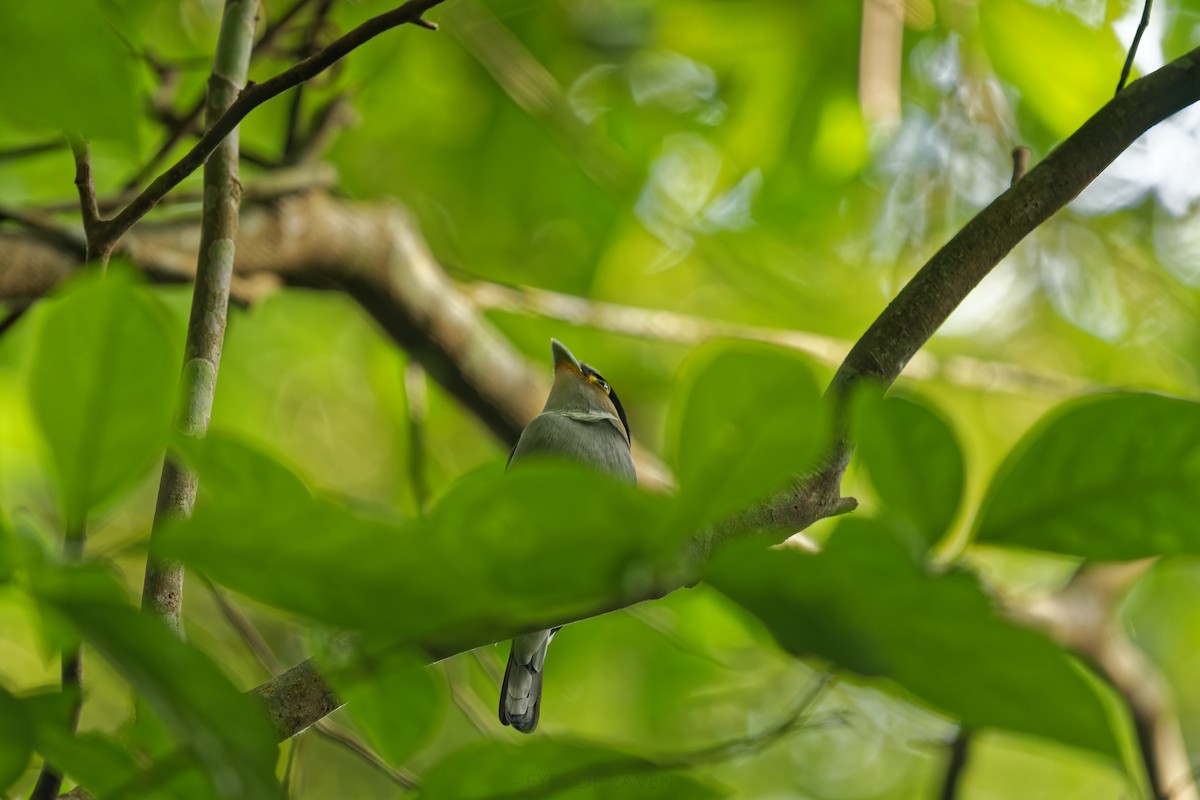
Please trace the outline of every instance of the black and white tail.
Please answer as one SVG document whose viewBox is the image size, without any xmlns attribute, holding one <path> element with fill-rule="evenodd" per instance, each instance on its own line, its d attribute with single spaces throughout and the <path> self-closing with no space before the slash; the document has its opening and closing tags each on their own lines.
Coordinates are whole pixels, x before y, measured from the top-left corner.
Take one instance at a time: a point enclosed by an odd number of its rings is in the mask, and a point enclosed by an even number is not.
<svg viewBox="0 0 1200 800">
<path fill-rule="evenodd" d="M 519 637 L 513 640 L 500 694 L 499 721 L 523 733 L 531 733 L 535 730 L 539 720 L 545 657 L 548 646 L 559 628 Z"/>
</svg>

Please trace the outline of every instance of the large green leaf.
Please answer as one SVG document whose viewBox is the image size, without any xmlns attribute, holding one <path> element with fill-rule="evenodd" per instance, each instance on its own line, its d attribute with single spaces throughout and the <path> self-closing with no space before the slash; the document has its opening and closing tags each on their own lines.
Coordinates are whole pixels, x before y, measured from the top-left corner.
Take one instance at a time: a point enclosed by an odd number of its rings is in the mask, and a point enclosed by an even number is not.
<svg viewBox="0 0 1200 800">
<path fill-rule="evenodd" d="M 275 798 L 280 794 L 275 777 L 277 735 L 260 707 L 250 697 L 238 691 L 220 669 L 203 654 L 177 637 L 157 618 L 139 611 L 125 600 L 122 590 L 108 573 L 94 567 L 77 567 L 43 572 L 34 581 L 34 592 L 43 607 L 64 617 L 81 635 L 88 646 L 93 647 L 115 666 L 160 717 L 168 729 L 193 752 L 206 769 L 220 796 L 230 798 Z"/>
<path fill-rule="evenodd" d="M 1116 393 L 1090 397 L 1061 406 L 1025 437 L 1001 467 L 988 492 L 977 521 L 976 541 L 1009 544 L 1097 559 L 1122 560 L 1161 554 L 1200 553 L 1200 527 L 1196 523 L 1196 501 L 1200 478 L 1200 403 L 1150 394 Z"/>
<path fill-rule="evenodd" d="M 112 29 L 95 0 L 78 0 L 70 4 L 68 14 L 58 3 L 0 0 L 0 73 L 7 77 L 0 82 L 0 105 L 8 115 L 34 129 L 63 129 L 91 138 L 115 139 L 132 145 L 142 105 L 138 96 L 141 82 L 136 69 L 136 57 Z"/>
<path fill-rule="evenodd" d="M 179 558 L 226 586 L 270 604 L 334 625 L 389 636 L 397 643 L 444 644 L 491 641 L 522 626 L 594 609 L 603 602 L 642 592 L 665 571 L 676 569 L 680 537 L 662 524 L 670 499 L 645 493 L 581 466 L 550 461 L 529 464 L 506 475 L 497 466 L 462 478 L 426 519 L 399 522 L 369 516 L 302 493 L 283 467 L 246 448 L 245 458 L 273 476 L 260 479 L 249 493 L 228 475 L 243 475 L 243 468 L 228 460 L 239 446 L 212 434 L 196 448 L 222 448 L 226 455 L 191 459 L 199 471 L 202 496 L 193 518 L 163 531 L 153 544 L 160 555 Z"/>
<path fill-rule="evenodd" d="M 701 520 L 711 520 L 731 513 L 776 491 L 791 477 L 809 467 L 823 441 L 823 410 L 819 388 L 805 361 L 793 350 L 745 342 L 724 343 L 704 347 L 687 365 L 671 410 L 681 505 Z"/>
<path fill-rule="evenodd" d="M 68 525 L 82 523 L 87 513 L 139 477 L 162 452 L 166 436 L 177 365 L 164 312 L 123 271 L 113 271 L 103 279 L 92 277 L 75 282 L 46 311 L 41 321 L 30 383 L 31 403 L 57 469 Z"/>
<path fill-rule="evenodd" d="M 899 540 L 877 522 L 855 519 L 842 522 L 821 554 L 808 554 L 791 550 L 769 551 L 753 546 L 736 548 L 718 557 L 707 578 L 714 586 L 761 619 L 783 647 L 798 656 L 816 656 L 859 675 L 889 678 L 917 698 L 975 728 L 996 728 L 1042 736 L 1117 758 L 1120 754 L 1111 718 L 1090 677 L 1066 652 L 1043 636 L 1004 620 L 974 576 L 962 571 L 929 572 L 914 563 Z"/>
<path fill-rule="evenodd" d="M 77 691 L 45 693 L 22 698 L 21 702 L 33 728 L 36 750 L 67 777 L 83 785 L 94 796 L 103 798 L 123 787 L 133 786 L 140 770 L 131 752 L 115 740 L 97 733 L 74 733 L 69 723 L 71 708 L 78 698 Z"/>
<path fill-rule="evenodd" d="M 425 744 L 436 729 L 444 713 L 445 699 L 443 686 L 437 675 L 417 657 L 406 654 L 366 655 L 360 651 L 351 656 L 347 664 L 344 659 L 332 662 L 327 659 L 322 662 L 321 672 L 333 685 L 340 700 L 346 704 L 347 711 L 375 750 L 394 766 L 398 766 Z"/>
<path fill-rule="evenodd" d="M 674 799 L 684 800 L 721 797 L 725 794 L 683 773 L 645 758 L 591 744 L 560 741 L 540 736 L 520 744 L 487 741 L 470 746 L 444 757 L 423 779 L 419 799 L 424 800 L 481 800 L 495 798 L 569 798 L 573 800 L 605 799 L 619 797 L 634 800 Z"/>
<path fill-rule="evenodd" d="M 1124 52 L 1110 26 L 1090 27 L 1070 12 L 1025 0 L 980 0 L 980 32 L 997 75 L 1020 90 L 1022 99 L 1056 136 L 1068 136 L 1112 97 L 1123 64 Z"/>
<path fill-rule="evenodd" d="M 906 398 L 891 396 L 877 399 L 867 398 L 857 423 L 857 453 L 863 462 L 891 520 L 914 533 L 923 547 L 931 546 L 947 532 L 960 502 L 964 480 L 964 459 L 954 431 L 941 415 L 925 405 Z"/>
<path fill-rule="evenodd" d="M 24 772 L 32 751 L 32 729 L 26 710 L 19 700 L 0 687 L 0 794 L 4 794 L 11 784 Z"/>
</svg>

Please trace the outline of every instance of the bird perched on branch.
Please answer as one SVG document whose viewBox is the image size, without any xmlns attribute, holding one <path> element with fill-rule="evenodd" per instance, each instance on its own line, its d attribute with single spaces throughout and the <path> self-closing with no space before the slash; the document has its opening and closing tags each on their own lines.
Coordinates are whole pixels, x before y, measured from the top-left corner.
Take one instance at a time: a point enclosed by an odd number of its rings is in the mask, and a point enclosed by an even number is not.
<svg viewBox="0 0 1200 800">
<path fill-rule="evenodd" d="M 555 455 L 580 461 L 631 483 L 637 482 L 630 448 L 631 440 L 626 414 L 615 392 L 595 369 L 580 361 L 561 343 L 552 338 L 551 345 L 554 367 L 554 382 L 542 412 L 524 429 L 509 458 L 509 466 L 536 454 Z M 524 733 L 533 733 L 539 719 L 545 657 L 548 645 L 560 628 L 523 635 L 513 640 L 501 690 L 499 709 L 500 722 Z"/>
</svg>

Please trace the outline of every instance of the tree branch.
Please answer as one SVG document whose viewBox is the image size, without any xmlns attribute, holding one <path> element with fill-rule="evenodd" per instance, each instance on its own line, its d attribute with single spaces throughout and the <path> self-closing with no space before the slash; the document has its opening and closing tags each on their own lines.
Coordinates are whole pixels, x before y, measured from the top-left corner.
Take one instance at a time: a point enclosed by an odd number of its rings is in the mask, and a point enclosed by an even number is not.
<svg viewBox="0 0 1200 800">
<path fill-rule="evenodd" d="M 421 16 L 444 0 L 410 0 L 400 7 L 367 20 L 317 53 L 262 83 L 247 85 L 219 118 L 212 121 L 199 141 L 171 167 L 161 174 L 121 211 L 113 218 L 101 221 L 98 226 L 97 247 L 106 247 L 110 251 L 126 232 L 147 213 L 172 189 L 204 163 L 220 144 L 254 108 L 320 73 L 362 44 L 390 29 L 408 23 L 428 28 L 429 24 Z"/>
<path fill-rule="evenodd" d="M 238 175 L 238 132 L 235 127 L 220 142 L 204 166 L 204 199 L 198 262 L 186 340 L 175 425 L 178 432 L 189 437 L 202 438 L 207 431 L 215 390 L 225 329 L 238 228 L 241 187 Z M 210 126 L 225 113 L 246 82 L 259 0 L 226 0 L 207 94 L 206 113 Z M 142 596 L 143 608 L 159 616 L 173 629 L 180 632 L 184 573 L 182 563 L 148 557 Z M 151 539 L 171 520 L 190 518 L 197 491 L 197 477 L 185 466 L 168 456 L 163 465 Z"/>
</svg>

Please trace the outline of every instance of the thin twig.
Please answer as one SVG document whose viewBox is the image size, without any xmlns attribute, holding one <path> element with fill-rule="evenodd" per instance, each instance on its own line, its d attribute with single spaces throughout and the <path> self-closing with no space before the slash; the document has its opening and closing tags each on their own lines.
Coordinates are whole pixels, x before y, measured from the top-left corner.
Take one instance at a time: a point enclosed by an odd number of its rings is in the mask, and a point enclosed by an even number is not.
<svg viewBox="0 0 1200 800">
<path fill-rule="evenodd" d="M 447 681 L 450 688 L 452 701 L 470 723 L 481 736 L 491 739 L 500 739 L 502 735 L 502 729 L 496 724 L 495 715 L 485 710 L 479 698 L 472 692 L 461 674 L 457 675 L 448 674 L 452 668 L 456 666 L 456 661 L 450 660 L 445 663 Z"/>
<path fill-rule="evenodd" d="M 251 620 L 227 598 L 222 590 L 206 577 L 202 575 L 202 580 L 212 595 L 222 616 L 233 629 L 264 671 L 268 674 L 277 674 L 281 669 L 281 664 L 271 648 Z M 411 772 L 392 768 L 384 762 L 368 747 L 355 737 L 330 725 L 326 719 L 316 723 L 312 728 L 322 737 L 349 750 L 374 769 L 382 773 L 399 785 L 407 789 L 415 788 L 418 779 Z"/>
<path fill-rule="evenodd" d="M 330 190 L 338 184 L 337 169 L 329 163 L 312 162 L 277 169 L 260 174 L 243 184 L 242 203 L 270 201 L 286 195 L 315 189 Z M 9 218 L 31 229 L 37 229 L 38 225 L 53 227 L 53 224 L 38 215 L 78 212 L 79 206 L 77 199 L 50 202 L 40 206 L 31 212 L 16 212 L 0 207 L 0 219 Z M 201 203 L 204 197 L 203 187 L 172 192 L 160 201 L 159 206 Z M 97 204 L 101 213 L 107 213 L 121 208 L 137 197 L 137 191 L 123 191 L 118 194 L 98 197 Z M 58 233 L 63 229 L 54 229 Z"/>
<path fill-rule="evenodd" d="M 393 768 L 377 756 L 371 749 L 352 734 L 334 727 L 326 719 L 315 724 L 314 729 L 318 735 L 338 745 L 360 757 L 363 761 L 401 788 L 408 790 L 419 788 L 420 780 L 413 772 L 402 768 Z"/>
<path fill-rule="evenodd" d="M 971 735 L 969 730 L 964 726 L 960 726 L 953 739 L 948 745 L 948 754 L 947 763 L 940 795 L 941 800 L 956 800 L 959 795 L 959 791 L 968 760 Z"/>
<path fill-rule="evenodd" d="M 430 9 L 440 4 L 444 0 L 408 0 L 404 5 L 366 21 L 312 56 L 260 84 L 248 84 L 223 114 L 210 124 L 206 132 L 194 146 L 170 168 L 161 174 L 123 210 L 104 224 L 106 238 L 114 243 L 152 208 L 172 189 L 201 166 L 223 140 L 253 109 L 293 87 L 319 74 L 364 43 L 393 28 L 419 20 Z"/>
<path fill-rule="evenodd" d="M 1028 171 L 1031 158 L 1031 149 L 1025 146 L 1018 146 L 1013 148 L 1012 152 L 1013 168 L 1010 186 L 1016 184 Z"/>
<path fill-rule="evenodd" d="M 102 230 L 102 221 L 98 209 L 92 170 L 90 147 L 87 142 L 77 137 L 71 137 L 70 142 L 75 164 L 75 183 L 79 197 L 80 210 L 86 239 L 86 261 L 102 274 L 106 271 L 114 242 L 105 239 Z"/>
<path fill-rule="evenodd" d="M 531 287 L 512 288 L 498 284 L 479 281 L 463 286 L 464 290 L 478 308 L 524 314 L 532 314 L 642 339 L 694 346 L 714 339 L 733 338 L 770 343 L 802 352 L 827 365 L 838 367 L 852 347 L 853 342 L 808 331 L 748 325 L 664 310 L 622 305 Z M 1013 393 L 1035 392 L 1056 395 L 1068 395 L 1094 389 L 1096 385 L 1074 376 L 1030 369 L 1020 365 L 961 356 L 942 358 L 923 352 L 915 354 L 905 371 L 906 378 L 921 380 L 942 379 L 952 384 Z"/>
<path fill-rule="evenodd" d="M 74 733 L 77 728 L 82 707 L 83 664 L 81 643 L 76 643 L 72 647 L 64 649 L 61 655 L 60 675 L 62 691 L 66 694 L 74 693 L 67 723 L 68 731 Z M 43 764 L 29 800 L 53 800 L 58 796 L 63 778 L 63 773 L 48 761 Z M 68 525 L 64 543 L 64 560 L 68 562 L 78 562 L 82 560 L 86 538 L 86 523 L 82 520 Z"/>
<path fill-rule="evenodd" d="M 835 679 L 831 675 L 823 674 L 813 684 L 790 713 L 773 726 L 751 735 L 686 752 L 645 757 L 637 762 L 622 758 L 619 762 L 597 763 L 546 777 L 525 788 L 486 796 L 483 800 L 521 800 L 557 796 L 567 789 L 599 780 L 707 765 L 761 751 L 793 732 L 804 729 L 816 729 L 820 725 L 812 721 L 811 714 L 822 694 Z M 838 721 L 839 717 L 833 716 L 830 721 Z"/>
<path fill-rule="evenodd" d="M 18 160 L 42 154 L 59 150 L 68 142 L 60 136 L 40 142 L 35 142 L 30 144 L 15 146 L 10 148 L 0 149 L 0 163 Z"/>
<path fill-rule="evenodd" d="M 182 114 L 169 121 L 166 136 L 150 159 L 122 185 L 122 192 L 131 192 L 153 174 L 178 143 L 190 131 L 195 129 L 200 120 L 205 108 L 205 94 L 201 93 L 194 103 Z M 276 20 L 265 27 L 254 48 L 252 58 L 256 55 L 267 51 L 275 39 L 281 34 L 300 11 L 313 0 L 298 0 Z"/>
<path fill-rule="evenodd" d="M 300 130 L 305 84 L 300 84 L 294 91 L 289 108 L 285 134 L 285 141 L 282 160 L 286 163 L 295 163 L 291 160 L 301 143 Z M 335 0 L 317 0 L 318 4 L 312 18 L 307 25 L 299 48 L 296 54 L 301 58 L 309 58 L 320 50 L 318 44 L 321 30 Z"/>
<path fill-rule="evenodd" d="M 1145 0 L 1142 14 L 1123 67 L 1116 90 L 1118 94 L 1123 90 L 1131 72 L 1136 53 L 1143 35 L 1148 26 L 1151 10 L 1152 0 Z"/>
</svg>

